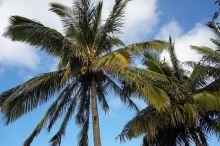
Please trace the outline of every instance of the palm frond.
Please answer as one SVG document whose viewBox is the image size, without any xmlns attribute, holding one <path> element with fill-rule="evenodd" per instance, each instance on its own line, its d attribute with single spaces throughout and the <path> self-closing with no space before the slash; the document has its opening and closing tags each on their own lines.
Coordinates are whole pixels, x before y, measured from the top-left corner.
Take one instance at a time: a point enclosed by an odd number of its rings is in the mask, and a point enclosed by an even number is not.
<svg viewBox="0 0 220 146">
<path fill-rule="evenodd" d="M 139 110 L 139 109 L 136 104 L 132 101 L 131 96 L 132 95 L 128 94 L 128 91 L 125 91 L 126 89 L 124 91 L 123 87 L 119 87 L 122 86 L 122 85 L 116 83 L 115 80 L 117 79 L 112 78 L 107 75 L 104 77 L 106 78 L 106 82 L 104 86 L 105 86 L 104 88 L 108 88 L 112 90 L 109 92 L 113 91 L 118 97 L 119 95 L 119 97 L 123 103 L 124 103 L 131 109 L 133 109 L 138 112 Z M 107 90 L 109 89 L 105 89 Z M 130 89 L 129 91 L 131 91 Z"/>
<path fill-rule="evenodd" d="M 210 68 L 208 72 L 206 66 L 202 65 L 199 63 L 197 63 L 193 62 L 193 71 L 192 71 L 187 83 L 187 85 L 192 91 L 196 91 L 199 92 L 199 90 L 197 89 L 207 86 L 208 82 L 210 82 L 209 80 L 210 78 L 211 73 L 212 75 L 211 71 L 212 72 Z"/>
<path fill-rule="evenodd" d="M 144 55 L 143 63 L 147 68 L 147 69 L 155 72 L 160 74 L 164 74 L 163 70 L 161 66 L 160 57 L 159 59 L 159 54 L 155 52 L 145 52 Z"/>
<path fill-rule="evenodd" d="M 46 125 L 48 118 L 52 115 L 56 108 L 58 101 L 59 103 L 60 98 L 57 98 L 51 105 L 47 111 L 44 117 L 43 118 L 38 124 L 30 135 L 25 141 L 23 145 L 24 146 L 30 146 L 31 143 L 34 139 L 40 132 L 42 129 L 44 125 Z"/>
<path fill-rule="evenodd" d="M 76 81 L 74 82 L 73 83 L 68 85 L 60 94 L 60 95 L 57 97 L 61 99 L 61 100 L 57 106 L 57 107 L 54 112 L 51 116 L 50 121 L 49 119 L 49 124 L 47 130 L 49 133 L 51 129 L 58 118 L 59 117 L 61 116 L 64 110 L 67 106 L 71 100 L 71 95 L 72 95 L 74 91 L 74 87 L 75 89 L 77 85 L 77 81 Z M 76 100 L 75 98 L 74 100 Z"/>
<path fill-rule="evenodd" d="M 214 95 L 213 93 L 205 92 L 200 92 L 202 93 L 198 93 L 194 95 L 193 94 L 193 99 L 195 103 L 199 105 L 199 107 L 206 111 L 219 111 L 220 109 L 220 100 L 219 96 Z"/>
<path fill-rule="evenodd" d="M 218 53 L 214 50 L 210 48 L 202 46 L 202 47 L 195 46 L 191 46 L 192 49 L 196 51 L 200 54 L 204 56 L 203 57 L 206 61 L 211 62 L 218 63 L 220 60 L 220 54 Z"/>
<path fill-rule="evenodd" d="M 185 105 L 183 106 L 185 123 L 189 124 L 190 125 L 195 126 L 198 118 L 199 118 L 199 113 L 197 112 L 199 112 L 196 106 L 192 104 L 186 103 L 187 104 L 183 104 Z"/>
<path fill-rule="evenodd" d="M 80 126 L 82 126 L 85 120 L 86 115 L 87 111 L 86 113 L 86 108 L 87 108 L 90 102 L 90 93 L 88 93 L 88 92 L 90 88 L 91 87 L 89 87 L 86 85 L 81 85 L 81 90 L 79 94 L 79 101 L 78 108 L 75 120 L 75 123 Z"/>
<path fill-rule="evenodd" d="M 2 105 L 1 109 L 5 116 L 7 125 L 8 124 L 14 121 L 20 117 L 24 114 L 30 111 L 31 111 L 38 106 L 44 103 L 50 99 L 52 95 L 62 89 L 66 84 L 67 83 L 61 83 L 61 81 L 64 75 L 64 70 L 59 70 L 61 71 L 56 71 L 48 73 L 35 77 L 28 81 L 20 85 L 20 87 L 15 91 L 10 93 L 12 94 L 7 98 Z M 13 90 L 8 90 L 11 91 Z"/>
<path fill-rule="evenodd" d="M 89 144 L 88 139 L 89 122 L 90 110 L 89 111 L 90 105 L 90 101 L 89 101 L 84 105 L 86 106 L 85 109 L 84 120 L 81 124 L 81 129 L 78 134 L 78 146 L 87 146 L 89 145 L 88 142 Z"/>
<path fill-rule="evenodd" d="M 66 41 L 65 45 L 64 42 L 65 39 L 63 35 L 54 29 L 45 26 L 39 22 L 35 21 L 36 20 L 31 20 L 27 18 L 19 16 L 11 16 L 10 19 L 10 24 L 5 33 L 4 32 L 4 36 L 9 38 L 13 40 L 14 41 L 19 41 L 27 43 L 33 46 L 35 46 L 52 55 L 59 56 L 62 54 L 62 49 L 67 49 L 70 47 L 68 47 L 70 43 Z"/>
<path fill-rule="evenodd" d="M 170 40 L 169 44 L 170 42 L 169 52 L 173 68 L 173 73 L 175 78 L 176 78 L 180 81 L 184 80 L 181 78 L 183 78 L 183 74 L 181 74 L 181 71 L 180 62 L 177 58 L 174 48 L 174 42 L 173 44 L 172 40 L 170 36 Z"/>
<path fill-rule="evenodd" d="M 50 141 L 52 146 L 60 146 L 62 137 L 63 136 L 65 135 L 65 131 L 68 123 L 71 118 L 72 114 L 73 114 L 76 103 L 76 101 L 77 100 L 73 99 L 70 104 L 66 114 L 64 118 L 60 128 L 58 132 L 54 135 Z"/>
<path fill-rule="evenodd" d="M 21 88 L 22 84 L 20 85 L 19 85 L 15 87 L 3 92 L 3 93 L 0 94 L 0 108 L 2 108 L 3 103 L 9 98 L 12 96 L 13 96 L 13 94 Z"/>
<path fill-rule="evenodd" d="M 111 72 L 113 74 L 122 82 L 128 83 L 134 90 L 136 90 L 139 95 L 139 96 L 143 97 L 143 99 L 151 105 L 155 107 L 157 110 L 161 110 L 165 108 L 169 107 L 170 103 L 169 104 L 169 99 L 166 93 L 158 87 L 154 86 L 153 82 L 144 76 L 140 74 L 135 73 L 134 70 L 130 69 L 125 69 L 124 72 L 117 71 L 115 70 Z"/>
<path fill-rule="evenodd" d="M 79 141 L 78 142 L 78 146 L 88 146 L 88 137 L 89 123 L 89 118 L 86 118 L 85 122 L 83 124 L 80 132 L 78 136 Z"/>
<path fill-rule="evenodd" d="M 128 51 L 134 53 L 132 54 L 139 55 L 145 53 L 143 52 L 154 51 L 161 52 L 168 48 L 169 46 L 169 44 L 167 42 L 156 40 L 153 41 L 145 42 L 130 44 L 123 48 L 124 49 Z"/>
<path fill-rule="evenodd" d="M 105 23 L 104 28 L 104 32 L 107 33 L 111 32 L 113 33 L 119 31 L 120 31 L 120 27 L 122 26 L 122 21 L 124 17 L 124 12 L 127 5 L 129 1 L 130 0 L 116 0 L 112 10 L 110 13 L 110 14 Z"/>
<path fill-rule="evenodd" d="M 207 91 L 210 92 L 216 92 L 220 90 L 220 79 L 217 79 L 212 82 L 208 84 L 202 88 L 198 89 L 199 92 Z"/>
<path fill-rule="evenodd" d="M 129 1 L 130 0 L 116 0 L 112 10 L 105 23 L 103 27 L 102 25 L 100 32 L 99 30 L 99 36 L 96 40 L 97 44 L 97 46 L 95 54 L 97 56 L 99 56 L 100 53 L 102 53 L 104 48 L 101 46 L 105 46 L 106 40 L 108 38 L 109 34 L 115 34 L 120 33 L 121 28 L 123 23 L 122 22 L 122 21 L 124 17 L 124 13 L 126 6 Z"/>
<path fill-rule="evenodd" d="M 51 7 L 49 10 L 55 13 L 63 19 L 68 18 L 73 18 L 74 16 L 74 11 L 69 7 L 59 3 L 50 3 L 50 7 Z"/>
<path fill-rule="evenodd" d="M 139 137 L 140 135 L 147 134 L 152 140 L 156 136 L 158 131 L 157 126 L 162 127 L 163 127 L 165 123 L 167 123 L 169 119 L 167 118 L 165 114 L 158 112 L 155 111 L 155 109 L 149 106 L 138 113 L 137 114 L 136 116 L 125 125 L 120 135 L 119 136 L 120 140 L 123 141 L 126 139 L 130 139 L 132 138 Z M 161 121 L 161 120 L 163 120 L 162 124 Z"/>
<path fill-rule="evenodd" d="M 97 86 L 96 91 L 98 99 L 101 104 L 102 107 L 106 114 L 109 110 L 109 106 L 106 100 L 106 87 L 104 87 L 101 83 L 97 83 Z"/>
<path fill-rule="evenodd" d="M 115 68 L 118 68 L 122 70 L 131 62 L 131 54 L 129 52 L 120 50 L 115 50 L 117 51 L 114 51 L 103 56 L 98 58 L 99 59 L 94 60 L 92 64 L 93 64 L 93 66 L 94 70 L 98 70 L 102 69 L 111 70 Z"/>
</svg>

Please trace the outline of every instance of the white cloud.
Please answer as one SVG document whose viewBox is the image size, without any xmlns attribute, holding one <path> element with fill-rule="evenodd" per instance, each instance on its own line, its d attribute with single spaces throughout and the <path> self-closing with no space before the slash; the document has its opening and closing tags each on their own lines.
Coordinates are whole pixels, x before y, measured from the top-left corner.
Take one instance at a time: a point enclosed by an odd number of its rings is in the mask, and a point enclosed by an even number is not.
<svg viewBox="0 0 220 146">
<path fill-rule="evenodd" d="M 156 39 L 168 40 L 169 36 L 173 36 L 171 37 L 176 38 L 180 36 L 183 32 L 180 25 L 175 21 L 173 21 L 175 20 L 171 21 L 160 29 L 158 34 L 156 35 Z"/>
<path fill-rule="evenodd" d="M 199 55 L 194 51 L 190 48 L 190 45 L 203 46 L 214 47 L 214 46 L 210 40 L 210 38 L 213 38 L 214 36 L 212 32 L 205 26 L 203 24 L 197 23 L 193 29 L 187 32 L 183 33 L 183 32 L 179 24 L 175 21 L 171 21 L 171 22 L 161 28 L 159 32 L 156 36 L 157 40 L 158 39 L 168 40 L 169 35 L 173 36 L 173 38 L 175 41 L 175 49 L 177 56 L 178 57 L 180 61 L 197 61 L 199 60 L 201 56 Z M 166 53 L 165 53 L 161 56 L 168 58 L 168 54 Z"/>
<path fill-rule="evenodd" d="M 122 30 L 124 34 L 122 35 L 123 39 L 127 42 L 131 42 L 141 40 L 142 37 L 146 37 L 153 29 L 153 28 L 158 22 L 160 13 L 158 7 L 158 0 L 133 0 L 128 3 L 125 14 L 124 25 L 123 30 Z M 103 19 L 105 20 L 108 16 L 114 4 L 114 0 L 106 0 L 105 2 L 104 0 L 103 13 Z M 97 1 L 99 0 L 94 0 Z"/>
<path fill-rule="evenodd" d="M 4 33 L 5 29 L 8 25 L 8 18 L 12 15 L 20 15 L 28 18 L 37 20 L 41 22 L 45 25 L 62 31 L 62 26 L 61 22 L 57 16 L 53 13 L 48 11 L 50 1 L 51 2 L 58 2 L 67 5 L 72 6 L 72 0 L 37 0 L 39 1 L 33 0 L 0 0 L 0 11 L 3 13 L 0 13 L 0 34 Z M 149 33 L 152 29 L 152 28 L 157 22 L 159 14 L 157 7 L 157 0 L 136 0 L 130 2 L 127 8 L 126 13 L 125 26 L 123 38 L 128 42 L 134 41 L 140 39 L 140 36 L 143 36 Z M 0 45 L 1 43 L 0 52 L 0 64 L 5 65 L 19 66 L 28 68 L 33 70 L 39 67 L 40 61 L 40 57 L 37 52 L 36 49 L 30 46 L 23 43 L 13 42 L 0 36 Z M 104 0 L 104 8 L 103 13 L 106 18 L 110 11 L 111 10 L 115 0 Z"/>
<path fill-rule="evenodd" d="M 5 29 L 8 25 L 8 18 L 12 15 L 20 15 L 28 18 L 37 20 L 50 27 L 58 29 L 60 31 L 62 31 L 62 25 L 60 21 L 56 15 L 51 12 L 48 11 L 50 1 L 51 2 L 60 2 L 59 0 L 21 0 L 17 1 L 13 0 L 2 0 L 1 3 L 0 7 L 0 11 L 4 13 L 0 13 L 0 34 L 4 33 Z M 28 68 L 32 70 L 37 68 L 40 62 L 40 56 L 38 56 L 38 51 L 34 48 L 30 46 L 23 43 L 13 42 L 8 39 L 4 38 L 0 35 L 0 45 L 1 43 L 0 52 L 0 64 L 5 65 L 11 65 L 15 67 L 24 67 Z M 61 2 L 66 4 L 71 5 L 72 1 L 73 0 L 65 0 Z"/>
<path fill-rule="evenodd" d="M 158 22 L 160 13 L 158 7 L 158 0 L 134 0 L 129 3 L 127 8 L 126 11 L 125 26 L 124 33 L 125 31 L 124 37 L 125 37 L 127 41 L 131 42 L 132 41 L 139 41 L 143 37 L 147 38 L 146 37 L 153 29 Z"/>
<path fill-rule="evenodd" d="M 29 47 L 26 45 L 19 43 L 13 43 L 10 41 L 4 38 L 0 38 L 0 45 L 1 43 L 0 52 L 0 64 L 5 65 L 10 65 L 18 67 L 20 67 L 24 66 L 30 69 L 36 69 L 37 65 L 39 62 L 39 58 L 36 52 L 33 48 Z"/>
</svg>

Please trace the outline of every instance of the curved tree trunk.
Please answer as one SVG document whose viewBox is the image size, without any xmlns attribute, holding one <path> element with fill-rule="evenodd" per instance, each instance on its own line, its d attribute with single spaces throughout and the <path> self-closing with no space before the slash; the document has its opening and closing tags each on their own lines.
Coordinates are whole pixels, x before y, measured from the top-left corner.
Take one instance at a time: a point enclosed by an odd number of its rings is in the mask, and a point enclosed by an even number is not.
<svg viewBox="0 0 220 146">
<path fill-rule="evenodd" d="M 99 118 L 97 104 L 96 88 L 96 82 L 93 78 L 92 83 L 92 100 L 91 105 L 92 103 L 91 107 L 92 105 L 92 116 L 93 128 L 93 132 L 94 146 L 101 146 L 100 132 L 99 123 Z"/>
</svg>

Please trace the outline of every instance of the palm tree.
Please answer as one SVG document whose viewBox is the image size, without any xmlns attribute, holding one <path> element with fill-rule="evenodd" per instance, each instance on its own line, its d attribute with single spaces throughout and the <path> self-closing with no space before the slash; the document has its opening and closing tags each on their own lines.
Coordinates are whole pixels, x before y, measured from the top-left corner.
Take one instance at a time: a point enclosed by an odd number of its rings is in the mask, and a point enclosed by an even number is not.
<svg viewBox="0 0 220 146">
<path fill-rule="evenodd" d="M 120 95 L 121 100 L 137 110 L 137 108 L 133 102 L 128 96 L 122 95 L 122 88 L 119 83 L 134 80 L 127 74 L 134 74 L 127 67 L 131 62 L 131 51 L 135 54 L 141 53 L 142 50 L 149 49 L 153 47 L 159 50 L 163 49 L 168 44 L 160 41 L 147 42 L 131 44 L 126 46 L 117 36 L 121 31 L 123 17 L 125 8 L 129 0 L 116 0 L 113 8 L 108 18 L 103 22 L 101 18 L 101 14 L 103 2 L 99 2 L 95 5 L 91 4 L 90 0 L 75 0 L 73 7 L 69 7 L 56 3 L 51 3 L 50 11 L 56 13 L 62 20 L 65 32 L 64 35 L 55 30 L 45 26 L 37 21 L 19 16 L 12 16 L 10 19 L 10 24 L 4 35 L 14 41 L 20 41 L 39 48 L 43 51 L 59 58 L 59 62 L 57 70 L 52 72 L 42 74 L 31 79 L 15 87 L 4 92 L 0 96 L 0 103 L 1 111 L 4 115 L 6 120 L 6 125 L 12 122 L 51 99 L 54 95 L 58 95 L 47 111 L 45 115 L 28 138 L 24 141 L 24 146 L 29 146 L 33 140 L 46 125 L 48 133 L 57 120 L 64 116 L 63 121 L 59 130 L 50 141 L 53 146 L 60 145 L 62 137 L 65 133 L 66 127 L 76 108 L 76 124 L 81 127 L 78 142 L 79 146 L 88 146 L 88 134 L 90 114 L 90 107 L 91 107 L 93 130 L 94 146 L 101 146 L 97 101 L 99 101 L 103 109 L 107 112 L 109 107 L 105 96 L 110 89 Z M 122 47 L 117 50 L 112 51 L 115 47 Z M 152 86 L 150 90 L 155 90 Z M 166 105 L 162 103 L 160 107 Z"/>
<path fill-rule="evenodd" d="M 164 60 L 161 61 L 158 53 L 152 52 L 145 53 L 144 63 L 147 67 L 145 71 L 150 71 L 161 76 L 165 76 L 167 78 L 162 82 L 159 80 L 153 83 L 155 86 L 163 90 L 168 95 L 170 102 L 170 106 L 161 111 L 159 111 L 154 107 L 150 105 L 141 111 L 125 125 L 123 131 L 119 136 L 122 141 L 144 135 L 143 142 L 143 146 L 171 146 L 182 145 L 189 146 L 192 140 L 196 146 L 208 146 L 207 138 L 207 134 L 215 134 L 220 136 L 220 116 L 219 118 L 220 110 L 220 93 L 219 86 L 210 90 L 210 84 L 208 82 L 207 74 L 201 74 L 202 69 L 199 65 L 194 67 L 194 68 L 190 75 L 181 68 L 181 63 L 176 57 L 172 41 L 170 39 L 170 46 L 168 50 L 170 57 L 171 65 Z"/>
<path fill-rule="evenodd" d="M 207 87 L 206 87 L 208 91 L 208 87 L 210 91 L 220 89 L 220 33 L 213 23 L 209 23 L 208 26 L 212 31 L 215 34 L 216 38 L 210 40 L 216 45 L 216 49 L 208 48 L 210 47 L 200 46 L 201 47 L 195 46 L 191 46 L 193 50 L 197 51 L 201 56 L 202 54 L 202 59 L 199 64 L 198 64 L 194 62 L 188 62 L 188 64 L 192 66 L 196 65 L 201 67 L 199 68 L 203 68 L 202 73 L 208 77 L 212 79 L 211 80 L 210 82 L 213 82 Z"/>
</svg>

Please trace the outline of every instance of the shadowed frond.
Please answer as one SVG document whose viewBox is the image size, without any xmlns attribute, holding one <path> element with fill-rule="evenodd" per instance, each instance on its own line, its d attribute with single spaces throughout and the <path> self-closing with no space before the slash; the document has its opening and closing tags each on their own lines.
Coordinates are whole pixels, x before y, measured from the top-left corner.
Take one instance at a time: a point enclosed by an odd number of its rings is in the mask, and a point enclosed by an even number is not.
<svg viewBox="0 0 220 146">
<path fill-rule="evenodd" d="M 39 22 L 23 17 L 19 16 L 11 16 L 10 19 L 10 24 L 5 33 L 4 32 L 4 36 L 10 38 L 14 41 L 19 41 L 24 42 L 33 46 L 35 46 L 52 55 L 59 56 L 62 54 L 62 49 L 66 49 L 70 48 L 68 47 L 70 43 L 66 41 L 65 45 L 64 42 L 65 39 L 63 35 L 55 30 L 50 28 L 43 25 Z"/>
<path fill-rule="evenodd" d="M 200 54 L 204 56 L 202 57 L 207 61 L 213 63 L 219 63 L 220 61 L 220 54 L 214 50 L 210 48 L 206 47 L 191 46 L 192 49 L 196 51 Z"/>
<path fill-rule="evenodd" d="M 158 118 L 157 120 L 157 116 L 159 119 L 159 115 L 156 113 L 154 108 L 150 107 L 144 109 L 138 113 L 137 114 L 136 116 L 125 125 L 120 135 L 119 136 L 120 140 L 123 141 L 127 139 L 129 139 L 133 138 L 138 137 L 143 134 L 147 132 L 147 133 L 153 137 L 157 133 L 156 129 L 156 125 L 160 123 L 157 122 L 160 122 Z M 167 122 L 165 120 L 165 118 L 163 122 Z M 161 124 L 162 126 L 162 123 Z"/>
<path fill-rule="evenodd" d="M 64 118 L 60 128 L 58 132 L 54 135 L 50 141 L 52 146 L 60 146 L 62 137 L 63 136 L 65 135 L 66 128 L 68 123 L 71 118 L 72 114 L 73 114 L 76 103 L 76 101 L 78 100 L 74 99 L 78 97 L 75 97 L 71 102 L 68 109 L 67 108 L 67 112 Z"/>
<path fill-rule="evenodd" d="M 80 124 L 81 128 L 78 134 L 78 146 L 87 146 L 89 145 L 88 138 L 89 123 L 90 109 L 89 111 L 90 106 L 89 108 L 90 104 L 88 103 L 91 101 L 88 101 L 85 105 L 84 120 L 81 124 L 81 126 Z"/>
<path fill-rule="evenodd" d="M 61 100 L 57 106 L 57 107 L 54 112 L 51 116 L 50 121 L 49 119 L 49 124 L 47 130 L 49 133 L 51 129 L 58 118 L 62 115 L 63 111 L 66 111 L 63 109 L 66 109 L 66 107 L 69 103 L 71 101 L 71 97 L 74 91 L 74 88 L 78 88 L 77 87 L 78 84 L 76 80 L 75 82 L 72 82 L 74 83 L 68 85 L 60 94 L 60 95 L 57 97 L 61 99 Z M 74 100 L 76 100 L 75 98 Z"/>
<path fill-rule="evenodd" d="M 106 114 L 109 110 L 109 106 L 106 100 L 106 92 L 107 88 L 106 90 L 107 87 L 103 86 L 101 83 L 97 83 L 97 89 L 96 93 L 97 91 L 97 95 L 99 102 L 100 102 L 102 107 Z"/>
<path fill-rule="evenodd" d="M 90 103 L 90 93 L 88 92 L 90 88 L 89 87 L 85 85 L 81 85 L 81 90 L 79 94 L 79 99 L 78 108 L 75 120 L 75 122 L 78 126 L 82 126 L 85 121 L 87 110 L 86 110 L 88 107 Z"/>
<path fill-rule="evenodd" d="M 31 143 L 34 139 L 40 132 L 42 129 L 46 124 L 48 119 L 53 113 L 53 111 L 54 113 L 56 108 L 58 101 L 59 103 L 60 98 L 57 98 L 51 105 L 47 111 L 45 115 L 41 121 L 40 121 L 31 134 L 25 141 L 23 145 L 24 146 L 30 146 Z"/>
<path fill-rule="evenodd" d="M 164 75 L 165 73 L 163 71 L 161 62 L 159 56 L 158 52 L 145 52 L 144 55 L 143 63 L 147 68 L 147 69 L 156 73 Z"/>
<path fill-rule="evenodd" d="M 64 19 L 66 18 L 73 19 L 74 15 L 74 12 L 71 7 L 66 6 L 58 3 L 50 3 L 50 7 L 51 7 L 49 10 L 55 13 L 59 16 Z"/>
<path fill-rule="evenodd" d="M 123 72 L 118 71 L 110 72 L 113 74 L 122 82 L 124 82 L 128 84 L 131 88 L 131 89 L 136 90 L 139 96 L 144 97 L 142 98 L 146 100 L 145 101 L 154 107 L 158 110 L 161 110 L 165 108 L 169 107 L 169 99 L 166 93 L 162 90 L 154 85 L 153 80 L 149 79 L 147 75 L 141 73 L 147 73 L 136 70 L 133 69 L 135 68 L 131 68 L 127 67 Z"/>
<path fill-rule="evenodd" d="M 216 79 L 216 80 L 212 82 L 204 87 L 199 89 L 199 91 L 203 92 L 202 91 L 216 92 L 220 90 L 220 79 Z"/>
<path fill-rule="evenodd" d="M 14 121 L 15 120 L 24 114 L 32 110 L 38 106 L 39 105 L 44 103 L 50 99 L 53 94 L 57 92 L 67 84 L 65 83 L 61 83 L 61 81 L 64 75 L 64 70 L 59 70 L 61 71 L 57 71 L 44 74 L 36 77 L 22 84 L 21 84 L 19 88 L 13 92 L 11 94 L 4 102 L 1 109 L 3 113 L 5 113 L 6 122 L 7 124 Z"/>
<path fill-rule="evenodd" d="M 128 92 L 126 89 L 125 91 L 121 84 L 118 84 L 113 81 L 117 79 L 114 79 L 112 76 L 112 78 L 106 75 L 106 82 L 105 84 L 106 88 L 111 89 L 109 92 L 115 91 L 114 92 L 118 97 L 119 95 L 119 97 L 123 103 L 125 103 L 130 109 L 134 109 L 135 111 L 139 111 L 139 109 L 137 105 L 133 102 L 131 98 L 131 94 L 128 94 Z"/>
<path fill-rule="evenodd" d="M 174 49 L 174 43 L 171 38 L 171 36 L 169 41 L 170 45 L 169 50 L 168 48 L 169 53 L 173 68 L 173 73 L 174 73 L 173 77 L 177 78 L 178 80 L 182 82 L 183 78 L 183 74 L 181 74 L 181 69 L 180 62 L 177 57 Z"/>
</svg>

